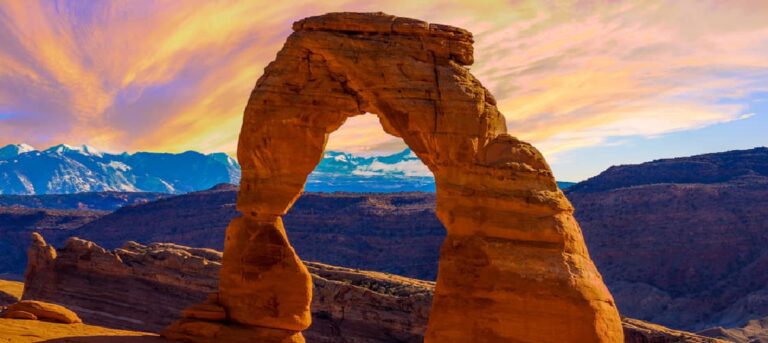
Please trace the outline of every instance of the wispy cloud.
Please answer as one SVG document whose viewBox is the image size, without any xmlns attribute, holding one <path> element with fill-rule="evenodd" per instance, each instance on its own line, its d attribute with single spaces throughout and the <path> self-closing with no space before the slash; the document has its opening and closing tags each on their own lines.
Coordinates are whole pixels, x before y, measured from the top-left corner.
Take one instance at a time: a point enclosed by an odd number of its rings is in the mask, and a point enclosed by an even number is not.
<svg viewBox="0 0 768 343">
<path fill-rule="evenodd" d="M 672 2 L 650 1 L 614 2 L 590 1 L 467 1 L 431 2 L 391 1 L 372 4 L 341 0 L 321 3 L 306 1 L 104 1 L 98 2 L 9 0 L 0 5 L 0 113 L 16 113 L 14 117 L 0 117 L 0 143 L 25 142 L 40 146 L 62 142 L 85 143 L 113 150 L 173 150 L 234 151 L 244 105 L 257 78 L 290 33 L 290 24 L 301 17 L 332 11 L 382 11 L 469 28 L 476 36 L 476 64 L 471 70 L 495 94 L 512 133 L 533 142 L 551 156 L 581 147 L 603 144 L 613 138 L 660 135 L 744 118 L 744 109 L 738 100 L 758 91 L 766 91 L 768 75 L 768 3 L 761 1 L 708 2 L 683 0 Z M 353 117 L 343 129 L 332 136 L 330 148 L 356 152 L 400 149 L 399 141 L 382 133 L 374 116 Z"/>
</svg>

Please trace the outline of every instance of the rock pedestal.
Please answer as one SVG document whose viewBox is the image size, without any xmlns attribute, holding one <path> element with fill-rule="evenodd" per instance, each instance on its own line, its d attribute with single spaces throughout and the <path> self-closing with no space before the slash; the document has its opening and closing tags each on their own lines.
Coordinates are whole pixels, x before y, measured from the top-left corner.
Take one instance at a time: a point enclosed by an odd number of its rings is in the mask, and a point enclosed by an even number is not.
<svg viewBox="0 0 768 343">
<path fill-rule="evenodd" d="M 195 339 L 195 331 L 216 333 L 218 342 L 228 341 L 242 328 L 266 335 L 264 342 L 301 342 L 300 332 L 310 325 L 311 279 L 290 245 L 281 219 L 301 192 L 308 176 L 321 159 L 328 136 L 351 116 L 374 112 L 387 133 L 401 138 L 436 176 L 437 212 L 448 233 L 442 248 L 437 284 L 425 342 L 622 342 L 622 326 L 612 298 L 589 256 L 570 204 L 558 188 L 546 161 L 535 148 L 508 135 L 503 115 L 497 110 L 495 99 L 465 67 L 473 62 L 472 34 L 463 29 L 377 13 L 333 13 L 297 21 L 285 45 L 257 83 L 246 107 L 237 155 L 243 171 L 237 207 L 244 216 L 233 221 L 227 231 L 218 298 L 213 305 L 223 306 L 228 319 L 218 322 L 188 318 L 170 328 L 169 337 L 187 327 L 184 340 L 206 342 L 211 338 Z"/>
</svg>

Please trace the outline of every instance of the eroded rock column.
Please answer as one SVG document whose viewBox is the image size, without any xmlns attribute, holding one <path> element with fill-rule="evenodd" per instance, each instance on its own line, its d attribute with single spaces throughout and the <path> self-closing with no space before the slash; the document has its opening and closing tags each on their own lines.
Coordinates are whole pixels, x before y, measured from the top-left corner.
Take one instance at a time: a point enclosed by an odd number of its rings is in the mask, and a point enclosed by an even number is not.
<svg viewBox="0 0 768 343">
<path fill-rule="evenodd" d="M 572 214 L 572 207 L 557 186 L 548 167 L 540 153 L 530 145 L 502 133 L 478 152 L 478 164 L 471 168 L 454 168 L 440 174 L 438 181 L 437 214 L 448 230 L 448 235 L 442 247 L 436 291 L 426 339 L 433 342 L 623 342 L 620 320 L 611 296 L 589 256 L 579 228 Z"/>
<path fill-rule="evenodd" d="M 281 219 L 301 192 L 308 175 L 320 161 L 328 135 L 342 125 L 347 117 L 368 112 L 377 114 L 385 131 L 402 139 L 435 175 L 437 190 L 437 214 L 449 232 L 441 250 L 437 285 L 425 341 L 434 343 L 499 342 L 561 343 L 566 342 L 623 342 L 621 323 L 611 296 L 590 259 L 570 204 L 558 188 L 547 163 L 535 148 L 508 135 L 504 117 L 497 109 L 495 99 L 465 67 L 473 62 L 472 35 L 464 29 L 376 13 L 333 13 L 301 20 L 293 25 L 295 31 L 259 80 L 246 106 L 238 150 L 243 176 L 237 205 L 243 216 L 232 222 L 227 232 L 219 293 L 211 298 L 206 306 L 219 308 L 227 314 L 222 322 L 189 317 L 169 328 L 167 336 L 197 342 L 236 341 L 244 331 L 264 342 L 302 342 L 300 331 L 309 326 L 310 277 L 290 245 Z"/>
</svg>

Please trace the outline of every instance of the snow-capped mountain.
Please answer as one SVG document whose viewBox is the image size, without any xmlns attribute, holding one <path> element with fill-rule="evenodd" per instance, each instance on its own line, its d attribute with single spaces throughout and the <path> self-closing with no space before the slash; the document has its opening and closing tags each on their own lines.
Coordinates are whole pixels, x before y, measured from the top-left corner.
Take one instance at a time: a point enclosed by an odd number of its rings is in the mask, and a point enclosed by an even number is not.
<svg viewBox="0 0 768 343">
<path fill-rule="evenodd" d="M 401 152 L 391 155 L 383 156 L 363 157 L 341 152 L 327 151 L 313 173 L 309 175 L 305 189 L 306 191 L 327 192 L 341 191 L 346 192 L 393 192 L 418 191 L 435 192 L 434 176 L 431 172 L 410 149 L 406 149 Z M 571 182 L 557 182 L 560 188 L 565 189 L 575 184 Z"/>
<path fill-rule="evenodd" d="M 355 192 L 370 192 L 435 191 L 434 176 L 410 149 L 392 155 L 365 157 L 342 152 L 328 151 L 315 170 L 308 178 L 305 191 L 332 192 L 336 191 Z"/>
<path fill-rule="evenodd" d="M 57 145 L 44 150 L 37 150 L 27 144 L 15 144 L 0 148 L 0 194 L 58 194 L 105 191 L 135 191 L 173 193 L 181 193 L 205 189 L 220 183 L 238 183 L 240 176 L 240 168 L 236 161 L 223 153 L 206 154 L 190 151 L 178 154 L 141 152 L 132 154 L 110 154 L 86 145 L 79 146 Z"/>
<path fill-rule="evenodd" d="M 0 148 L 0 194 L 58 194 L 105 191 L 180 193 L 207 189 L 221 183 L 238 183 L 241 175 L 239 164 L 227 154 L 221 153 L 202 154 L 192 151 L 177 154 L 140 152 L 132 154 L 110 154 L 86 145 L 81 146 L 57 145 L 41 151 L 23 143 Z M 370 192 L 435 191 L 434 176 L 409 148 L 399 153 L 383 156 L 360 156 L 342 152 L 328 151 L 314 171 L 308 178 L 305 190 L 312 192 Z M 567 183 L 560 183 L 561 188 L 566 188 Z"/>
</svg>

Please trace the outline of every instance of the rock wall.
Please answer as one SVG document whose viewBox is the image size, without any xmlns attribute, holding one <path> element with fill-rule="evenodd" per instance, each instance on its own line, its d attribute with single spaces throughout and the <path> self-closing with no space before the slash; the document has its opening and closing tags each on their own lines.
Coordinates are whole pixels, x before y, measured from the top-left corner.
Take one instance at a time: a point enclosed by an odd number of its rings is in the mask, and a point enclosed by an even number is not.
<svg viewBox="0 0 768 343">
<path fill-rule="evenodd" d="M 183 309 L 215 293 L 222 254 L 214 250 L 193 248 L 172 244 L 153 244 L 145 245 L 129 242 L 122 248 L 108 251 L 89 241 L 73 238 L 61 249 L 55 250 L 36 235 L 29 250 L 30 256 L 24 298 L 54 302 L 72 309 L 88 324 L 116 328 L 158 332 L 179 316 Z M 356 270 L 309 262 L 305 263 L 313 278 L 314 292 L 312 307 L 313 325 L 303 333 L 308 341 L 318 343 L 361 343 L 422 342 L 428 319 L 434 287 L 434 283 L 381 273 Z M 719 341 L 631 319 L 624 318 L 623 327 L 627 343 L 670 343 L 683 341 L 693 343 L 714 343 Z"/>
<path fill-rule="evenodd" d="M 321 160 L 328 135 L 340 127 L 348 117 L 368 112 L 377 114 L 385 132 L 401 138 L 435 175 L 437 195 L 436 213 L 448 231 L 441 249 L 437 283 L 425 342 L 622 342 L 621 323 L 613 300 L 590 259 L 571 206 L 557 186 L 547 163 L 535 148 L 507 134 L 504 116 L 497 110 L 494 98 L 465 67 L 473 62 L 472 34 L 459 28 L 377 13 L 335 13 L 296 21 L 292 35 L 258 81 L 246 107 L 237 153 L 243 174 L 237 208 L 244 216 L 234 219 L 227 230 L 218 296 L 205 306 L 221 306 L 227 315 L 223 321 L 188 318 L 167 330 L 169 336 L 200 342 L 213 342 L 209 334 L 216 332 L 218 341 L 240 341 L 247 330 L 267 341 L 303 342 L 300 332 L 310 326 L 311 277 L 288 241 L 281 217 L 286 213 L 303 189 L 307 176 Z"/>
<path fill-rule="evenodd" d="M 566 193 L 575 206 L 593 257 L 610 288 L 623 315 L 685 330 L 696 331 L 714 327 L 742 327 L 750 320 L 768 317 L 768 221 L 768 148 L 753 149 L 655 161 L 636 165 L 612 167 L 599 175 L 569 189 Z"/>
<path fill-rule="evenodd" d="M 77 312 L 86 323 L 120 329 L 160 332 L 180 316 L 182 309 L 204 300 L 217 290 L 217 278 L 221 265 L 221 253 L 215 250 L 194 248 L 164 243 L 144 245 L 129 241 L 124 247 L 110 251 L 91 242 L 76 238 L 69 239 L 64 247 L 56 251 L 37 234 L 28 252 L 30 256 L 23 299 L 42 300 L 61 304 Z M 305 262 L 312 275 L 314 287 L 313 310 L 313 325 L 304 333 L 311 342 L 330 343 L 421 342 L 427 322 L 434 283 L 374 272 L 368 272 L 331 266 L 319 263 Z"/>
</svg>

